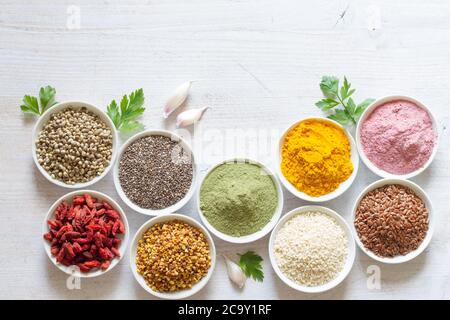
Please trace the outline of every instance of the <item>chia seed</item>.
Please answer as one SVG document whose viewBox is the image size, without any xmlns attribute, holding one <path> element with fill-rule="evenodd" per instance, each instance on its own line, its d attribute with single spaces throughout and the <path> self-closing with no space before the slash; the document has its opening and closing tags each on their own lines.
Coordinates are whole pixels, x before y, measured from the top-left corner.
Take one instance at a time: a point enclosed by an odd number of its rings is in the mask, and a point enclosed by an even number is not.
<svg viewBox="0 0 450 320">
<path fill-rule="evenodd" d="M 156 135 L 151 135 L 139 139 L 130 144 L 123 153 L 119 161 L 119 179 L 122 189 L 127 197 L 134 203 L 142 208 L 156 210 L 166 208 L 180 201 L 188 192 L 193 180 L 193 174 L 192 157 L 183 149 L 179 143 L 166 136 Z"/>
</svg>

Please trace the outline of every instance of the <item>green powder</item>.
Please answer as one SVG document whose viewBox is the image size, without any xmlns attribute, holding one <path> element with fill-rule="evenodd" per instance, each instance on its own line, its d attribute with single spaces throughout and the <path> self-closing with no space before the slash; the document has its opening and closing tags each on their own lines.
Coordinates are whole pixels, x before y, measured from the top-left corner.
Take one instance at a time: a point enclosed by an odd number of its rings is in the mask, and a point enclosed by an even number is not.
<svg viewBox="0 0 450 320">
<path fill-rule="evenodd" d="M 276 187 L 271 177 L 259 166 L 254 164 L 238 162 L 239 163 L 231 162 L 219 166 L 212 171 L 205 179 L 200 191 L 200 207 L 203 214 L 212 226 L 223 233 L 228 235 L 237 237 L 252 234 L 262 229 L 270 220 L 275 212 L 278 202 L 278 196 Z"/>
</svg>

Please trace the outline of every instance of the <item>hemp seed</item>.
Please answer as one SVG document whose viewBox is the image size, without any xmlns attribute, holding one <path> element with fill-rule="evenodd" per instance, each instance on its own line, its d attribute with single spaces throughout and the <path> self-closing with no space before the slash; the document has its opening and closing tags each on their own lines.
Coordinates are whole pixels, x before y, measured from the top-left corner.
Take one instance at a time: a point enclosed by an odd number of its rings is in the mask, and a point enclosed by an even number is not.
<svg viewBox="0 0 450 320">
<path fill-rule="evenodd" d="M 49 173 L 51 177 L 70 185 L 91 181 L 97 176 L 101 175 L 111 160 L 113 142 L 111 129 L 97 115 L 83 107 L 77 110 L 70 107 L 61 111 L 53 113 L 48 121 L 40 132 L 36 141 L 36 150 L 38 163 Z M 94 134 L 99 131 L 101 134 Z"/>
</svg>

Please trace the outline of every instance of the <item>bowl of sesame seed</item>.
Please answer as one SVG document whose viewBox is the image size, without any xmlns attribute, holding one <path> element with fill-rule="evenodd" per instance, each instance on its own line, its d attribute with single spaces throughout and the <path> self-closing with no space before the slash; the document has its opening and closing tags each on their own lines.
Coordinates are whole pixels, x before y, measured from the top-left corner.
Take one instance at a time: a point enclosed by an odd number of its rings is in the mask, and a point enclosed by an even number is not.
<svg viewBox="0 0 450 320">
<path fill-rule="evenodd" d="M 120 149 L 114 168 L 114 183 L 117 191 L 122 200 L 132 209 L 143 214 L 155 216 L 175 212 L 186 204 L 194 194 L 196 183 L 196 165 L 193 153 L 187 142 L 176 134 L 165 130 L 147 130 L 136 134 L 126 141 Z"/>
<path fill-rule="evenodd" d="M 105 177 L 113 165 L 117 151 L 118 141 L 117 132 L 111 119 L 99 108 L 89 103 L 78 101 L 68 101 L 59 103 L 47 110 L 38 120 L 34 128 L 32 138 L 32 155 L 37 168 L 46 179 L 56 185 L 68 188 L 84 188 L 93 184 Z"/>
<path fill-rule="evenodd" d="M 356 245 L 350 227 L 340 215 L 331 209 L 321 206 L 310 205 L 294 209 L 283 216 L 273 230 L 269 242 L 269 255 L 272 266 L 276 273 L 283 282 L 292 288 L 301 292 L 310 293 L 317 293 L 327 291 L 339 285 L 349 273 L 353 265 L 355 258 Z"/>
</svg>

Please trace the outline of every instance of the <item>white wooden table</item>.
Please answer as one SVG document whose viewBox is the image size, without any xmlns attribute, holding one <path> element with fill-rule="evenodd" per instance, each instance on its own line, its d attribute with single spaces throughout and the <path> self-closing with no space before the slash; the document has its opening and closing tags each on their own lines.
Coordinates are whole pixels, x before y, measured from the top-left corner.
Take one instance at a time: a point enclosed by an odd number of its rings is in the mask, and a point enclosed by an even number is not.
<svg viewBox="0 0 450 320">
<path fill-rule="evenodd" d="M 104 276 L 82 281 L 80 290 L 67 290 L 66 285 L 67 276 L 55 268 L 46 256 L 42 246 L 41 226 L 45 213 L 53 202 L 68 191 L 50 184 L 36 169 L 31 156 L 31 136 L 34 120 L 23 116 L 18 107 L 24 94 L 36 94 L 40 86 L 50 84 L 56 87 L 58 100 L 83 100 L 105 107 L 111 100 L 140 87 L 145 89 L 147 110 L 143 120 L 148 128 L 174 128 L 174 120 L 164 121 L 161 116 L 163 101 L 176 86 L 186 80 L 198 80 L 193 86 L 187 107 L 211 105 L 194 134 L 194 151 L 209 159 L 225 143 L 233 145 L 233 137 L 226 131 L 241 129 L 242 140 L 252 146 L 256 141 L 250 130 L 280 130 L 301 117 L 322 114 L 313 104 L 321 97 L 318 84 L 322 75 L 329 74 L 348 77 L 357 89 L 357 99 L 395 94 L 411 95 L 431 107 L 442 127 L 439 152 L 430 168 L 414 180 L 428 192 L 439 215 L 432 243 L 422 255 L 407 264 L 393 266 L 381 265 L 381 289 L 368 289 L 367 267 L 376 263 L 359 251 L 352 271 L 344 283 L 332 291 L 315 295 L 301 294 L 289 288 L 278 279 L 271 268 L 267 251 L 268 237 L 247 245 L 230 245 L 216 239 L 217 251 L 231 255 L 252 248 L 264 257 L 264 283 L 248 281 L 244 290 L 237 290 L 228 280 L 223 260 L 219 259 L 212 280 L 194 299 L 309 299 L 450 298 L 450 256 L 449 217 L 450 163 L 448 159 L 450 143 L 446 128 L 450 119 L 450 3 L 446 1 L 403 0 L 399 1 L 198 0 L 58 1 L 0 0 L 0 171 L 0 298 L 87 299 L 148 299 L 152 298 L 135 282 L 130 270 L 128 253 L 116 268 Z M 365 186 L 377 178 L 361 163 L 356 182 L 342 197 L 324 204 L 340 212 L 350 223 L 350 210 L 357 195 Z M 113 196 L 126 210 L 132 234 L 148 218 L 129 209 L 118 197 L 110 174 L 92 188 Z M 285 192 L 285 212 L 306 203 Z M 196 202 L 193 198 L 180 212 L 198 218 Z M 273 165 L 271 152 L 259 148 L 255 157 Z M 211 139 L 211 131 L 224 136 L 223 143 Z M 250 149 L 235 147 L 230 154 Z M 204 160 L 200 165 L 204 171 L 209 166 Z"/>
</svg>

